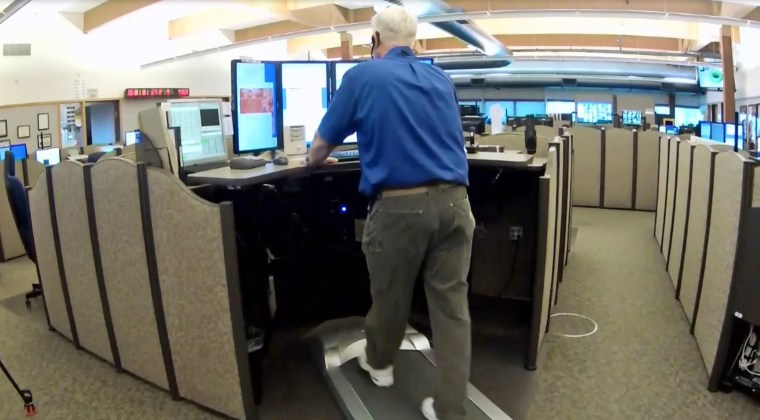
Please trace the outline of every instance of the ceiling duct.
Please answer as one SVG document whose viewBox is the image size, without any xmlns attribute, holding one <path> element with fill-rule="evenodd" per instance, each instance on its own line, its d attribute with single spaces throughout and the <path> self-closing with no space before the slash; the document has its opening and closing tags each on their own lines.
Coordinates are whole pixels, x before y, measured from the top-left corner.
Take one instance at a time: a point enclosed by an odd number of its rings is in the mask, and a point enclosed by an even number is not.
<svg viewBox="0 0 760 420">
<path fill-rule="evenodd" d="M 0 24 L 1 24 L 29 3 L 32 1 L 30 0 L 15 0 L 12 2 L 0 12 Z"/>
<path fill-rule="evenodd" d="M 508 57 L 512 56 L 511 51 L 502 43 L 470 20 L 455 20 L 451 21 L 435 22 L 428 23 L 448 33 L 480 51 L 488 57 L 498 57 L 503 58 L 500 68 L 511 63 Z M 453 8 L 441 0 L 426 0 L 424 3 L 424 9 L 420 10 L 419 16 L 439 16 L 463 12 L 463 10 L 458 8 Z M 418 10 L 421 6 L 418 1 L 410 0 L 385 0 L 388 3 L 405 6 Z M 463 63 L 460 65 L 472 66 L 472 63 Z M 458 67 L 461 68 L 473 68 L 471 67 Z"/>
</svg>

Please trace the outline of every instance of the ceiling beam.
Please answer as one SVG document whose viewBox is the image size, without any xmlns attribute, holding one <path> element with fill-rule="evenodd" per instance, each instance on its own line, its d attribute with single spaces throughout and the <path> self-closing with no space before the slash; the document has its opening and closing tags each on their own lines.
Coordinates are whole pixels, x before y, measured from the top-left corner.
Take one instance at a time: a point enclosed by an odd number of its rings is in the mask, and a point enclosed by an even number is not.
<svg viewBox="0 0 760 420">
<path fill-rule="evenodd" d="M 500 41 L 511 48 L 517 50 L 528 48 L 543 48 L 547 47 L 556 48 L 589 49 L 588 48 L 629 50 L 681 52 L 681 46 L 678 39 L 640 36 L 592 35 L 574 34 L 551 34 L 547 35 L 493 35 Z M 426 52 L 461 50 L 467 50 L 466 45 L 459 39 L 451 37 L 428 39 L 420 42 Z M 328 48 L 326 56 L 330 59 L 340 58 L 340 48 Z M 355 46 L 355 56 L 362 56 L 361 49 Z"/>
<path fill-rule="evenodd" d="M 460 8 L 467 12 L 491 11 L 528 10 L 584 10 L 651 11 L 708 15 L 715 15 L 716 11 L 711 0 L 671 0 L 667 1 L 657 0 L 639 0 L 633 1 L 611 0 L 575 0 L 571 1 L 563 0 L 446 0 L 452 8 Z"/>
<path fill-rule="evenodd" d="M 159 2 L 160 0 L 110 0 L 84 12 L 83 33 L 87 33 L 112 21 L 126 15 L 134 12 L 143 8 Z"/>
<path fill-rule="evenodd" d="M 169 21 L 169 39 L 175 39 L 201 32 L 212 30 L 222 29 L 234 26 L 257 19 L 258 17 L 255 11 L 247 11 L 228 8 L 216 8 Z"/>
<path fill-rule="evenodd" d="M 234 35 L 235 43 L 265 39 L 271 37 L 285 34 L 302 32 L 313 28 L 313 27 L 296 22 L 290 21 L 283 21 L 237 30 L 236 30 Z"/>
</svg>

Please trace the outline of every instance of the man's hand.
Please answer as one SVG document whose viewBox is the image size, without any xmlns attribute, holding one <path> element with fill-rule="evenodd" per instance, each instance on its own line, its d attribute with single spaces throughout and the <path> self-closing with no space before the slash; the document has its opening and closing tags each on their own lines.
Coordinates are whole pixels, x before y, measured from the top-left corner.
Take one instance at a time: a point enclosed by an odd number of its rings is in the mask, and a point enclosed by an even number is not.
<svg viewBox="0 0 760 420">
<path fill-rule="evenodd" d="M 328 157 L 319 164 L 317 165 L 310 165 L 309 162 L 309 158 L 308 156 L 303 160 L 303 164 L 308 165 L 306 166 L 312 167 L 328 165 L 334 164 L 339 162 L 340 161 L 336 158 L 332 157 Z"/>
<path fill-rule="evenodd" d="M 329 144 L 316 132 L 308 153 L 307 166 L 314 167 L 321 165 L 323 162 L 328 163 L 334 163 L 338 161 L 328 155 L 337 147 Z"/>
</svg>

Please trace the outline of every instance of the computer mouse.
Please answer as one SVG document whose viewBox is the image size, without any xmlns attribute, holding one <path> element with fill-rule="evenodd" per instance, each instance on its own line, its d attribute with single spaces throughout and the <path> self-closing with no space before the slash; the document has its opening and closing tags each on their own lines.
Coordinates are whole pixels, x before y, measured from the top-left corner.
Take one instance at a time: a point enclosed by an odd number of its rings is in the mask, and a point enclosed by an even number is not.
<svg viewBox="0 0 760 420">
<path fill-rule="evenodd" d="M 273 164 L 278 165 L 287 165 L 288 163 L 289 162 L 287 157 L 285 156 L 278 156 L 280 157 L 276 157 L 273 161 Z"/>
</svg>

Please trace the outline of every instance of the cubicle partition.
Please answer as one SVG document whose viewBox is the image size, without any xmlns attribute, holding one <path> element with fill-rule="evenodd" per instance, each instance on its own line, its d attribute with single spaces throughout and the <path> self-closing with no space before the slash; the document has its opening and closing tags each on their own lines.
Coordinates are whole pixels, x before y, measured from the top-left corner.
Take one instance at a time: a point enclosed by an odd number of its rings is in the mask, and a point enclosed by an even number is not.
<svg viewBox="0 0 760 420">
<path fill-rule="evenodd" d="M 57 217 L 57 227 L 60 247 L 59 254 L 68 284 L 68 290 L 74 321 L 77 327 L 79 345 L 110 362 L 114 361 L 105 321 L 103 304 L 101 300 L 101 290 L 95 270 L 95 263 L 90 235 L 90 222 L 87 209 L 87 196 L 85 189 L 84 165 L 75 161 L 65 161 L 51 168 L 54 200 L 53 210 Z"/>
<path fill-rule="evenodd" d="M 121 159 L 105 159 L 92 166 L 91 175 L 93 216 L 96 223 L 96 247 L 99 251 L 104 285 L 107 295 L 115 340 L 120 362 L 122 368 L 168 391 L 169 386 L 153 303 L 154 297 L 150 285 L 144 239 L 137 172 L 137 167 L 134 163 Z"/>
<path fill-rule="evenodd" d="M 667 193 L 668 175 L 670 144 L 670 137 L 661 137 L 659 140 L 657 193 L 654 235 L 662 252 L 663 242 L 663 232 L 665 217 L 665 205 Z"/>
<path fill-rule="evenodd" d="M 674 293 L 677 299 L 680 293 L 680 277 L 682 264 L 683 250 L 685 243 L 685 238 L 688 227 L 688 216 L 689 212 L 688 205 L 690 200 L 691 188 L 693 146 L 691 142 L 687 141 L 683 141 L 678 144 L 678 160 L 673 211 L 673 217 L 672 232 L 670 242 L 670 253 L 667 259 L 667 269 L 676 292 Z"/>
<path fill-rule="evenodd" d="M 601 198 L 600 194 L 602 178 L 602 148 L 601 131 L 594 128 L 581 126 L 577 126 L 570 128 L 573 135 L 575 162 L 573 175 L 574 179 L 574 199 L 573 204 L 578 206 L 599 207 L 601 203 Z"/>
<path fill-rule="evenodd" d="M 185 398 L 234 418 L 254 418 L 253 395 L 238 275 L 233 211 L 230 202 L 217 205 L 200 200 L 170 174 L 118 158 L 101 160 L 97 165 L 84 165 L 71 161 L 50 168 L 29 193 L 30 204 L 40 277 L 45 291 L 45 302 L 51 327 L 80 346 L 114 364 L 117 371 L 126 370 L 169 391 L 173 398 Z"/>
<path fill-rule="evenodd" d="M 603 175 L 602 190 L 603 203 L 601 207 L 621 209 L 629 209 L 633 208 L 634 176 L 634 158 L 635 154 L 634 145 L 639 133 L 624 129 L 612 128 L 602 131 Z"/>
<path fill-rule="evenodd" d="M 712 372 L 716 368 L 722 369 L 722 365 L 716 361 L 718 346 L 726 317 L 730 290 L 733 277 L 740 223 L 741 210 L 745 201 L 752 198 L 753 189 L 760 191 L 760 185 L 753 187 L 749 192 L 745 191 L 745 184 L 752 185 L 752 172 L 745 171 L 745 165 L 751 165 L 749 160 L 736 153 L 730 152 L 721 152 L 715 158 L 713 198 L 711 208 L 710 223 L 708 227 L 709 240 L 706 250 L 701 294 L 698 303 L 698 310 L 694 322 L 694 333 L 708 372 Z"/>
<path fill-rule="evenodd" d="M 671 242 L 674 212 L 674 204 L 677 185 L 679 154 L 679 144 L 681 140 L 675 136 L 668 139 L 668 158 L 666 182 L 665 201 L 664 203 L 662 243 L 661 249 L 667 264 L 669 256 Z"/>
<path fill-rule="evenodd" d="M 533 299 L 534 305 L 529 357 L 528 358 L 528 368 L 535 368 L 539 350 L 548 327 L 552 301 L 552 288 L 556 283 L 555 259 L 557 242 L 556 238 L 558 179 L 560 175 L 558 159 L 558 145 L 554 142 L 550 146 L 547 156 L 546 171 L 539 181 L 539 211 L 537 237 L 538 243 L 537 249 L 542 251 L 537 253 L 536 270 L 536 280 L 533 292 Z"/>
<path fill-rule="evenodd" d="M 697 144 L 693 149 L 691 180 L 690 186 L 691 192 L 686 217 L 686 229 L 685 244 L 679 270 L 680 285 L 679 298 L 683 309 L 691 325 L 693 326 L 695 308 L 700 296 L 702 277 L 702 272 L 704 265 L 704 255 L 709 238 L 707 228 L 710 224 L 710 212 L 713 194 L 713 179 L 715 156 L 719 152 L 704 144 Z"/>
<path fill-rule="evenodd" d="M 51 174 L 49 169 L 46 174 L 40 177 L 36 184 L 28 193 L 37 261 L 40 278 L 44 291 L 44 300 L 49 319 L 50 327 L 77 344 L 76 330 L 71 313 L 66 282 L 59 265 L 58 254 L 59 245 L 57 232 L 54 228 L 55 213 L 51 211 L 51 205 L 53 201 L 51 185 Z"/>
<path fill-rule="evenodd" d="M 634 207 L 636 210 L 651 211 L 655 211 L 657 202 L 658 168 L 658 158 L 660 133 L 651 131 L 639 131 L 634 139 L 634 159 L 636 168 L 635 173 L 636 178 L 635 183 Z"/>
</svg>

